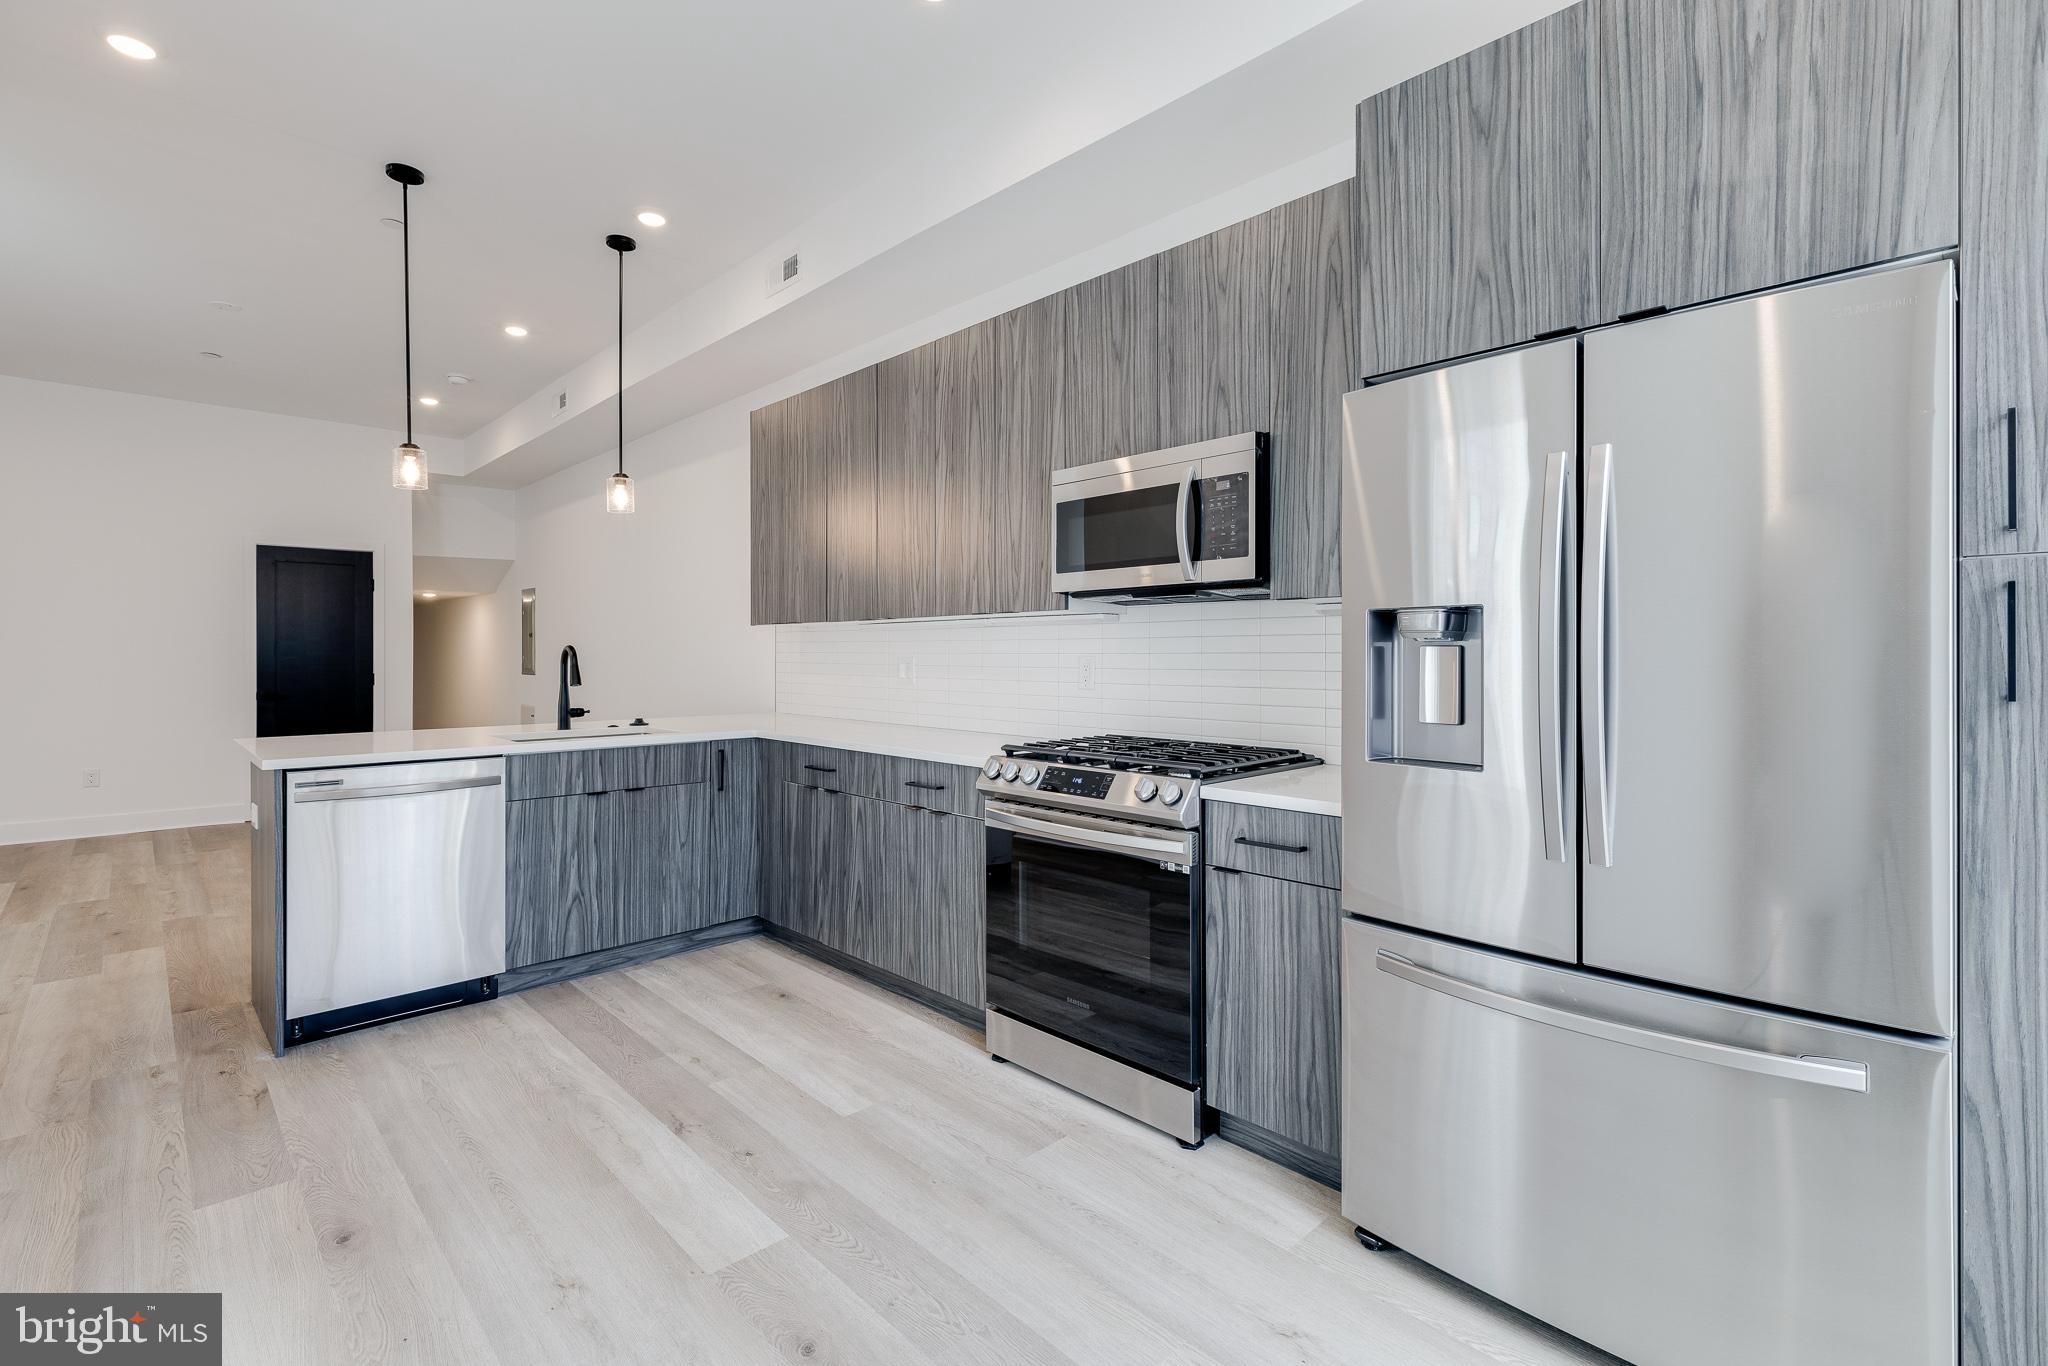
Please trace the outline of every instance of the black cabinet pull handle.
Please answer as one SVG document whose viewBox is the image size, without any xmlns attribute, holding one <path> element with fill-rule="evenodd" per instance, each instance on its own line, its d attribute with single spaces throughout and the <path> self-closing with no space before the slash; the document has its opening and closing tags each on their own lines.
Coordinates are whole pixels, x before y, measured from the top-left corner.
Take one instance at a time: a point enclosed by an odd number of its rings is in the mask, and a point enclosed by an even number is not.
<svg viewBox="0 0 2048 1366">
<path fill-rule="evenodd" d="M 806 764 L 801 767 L 806 771 L 828 774 L 836 773 L 836 768 L 810 764 Z"/>
<path fill-rule="evenodd" d="M 2006 480 L 2007 510 L 2006 529 L 2017 531 L 2019 526 L 2018 471 L 2018 412 L 2016 406 L 2009 406 L 2005 413 L 2006 441 Z"/>
<path fill-rule="evenodd" d="M 597 790 L 586 792 L 584 795 L 592 797 L 598 797 L 608 795 L 609 790 Z"/>
<path fill-rule="evenodd" d="M 945 791 L 946 784 L 926 782 L 915 780 L 906 780 L 904 785 L 910 788 L 934 791 Z"/>
<path fill-rule="evenodd" d="M 1228 874 L 1233 876 L 1242 875 L 1239 870 L 1225 866 L 1219 865 L 1212 867 L 1209 871 L 1219 874 Z"/>
<path fill-rule="evenodd" d="M 1234 842 L 1241 845 L 1288 853 L 1301 854 L 1309 852 L 1311 847 L 1304 845 L 1287 845 L 1252 839 L 1242 835 L 1237 835 Z"/>
<path fill-rule="evenodd" d="M 727 761 L 727 752 L 722 748 L 717 751 L 716 782 L 716 791 L 723 793 L 726 789 Z"/>
<path fill-rule="evenodd" d="M 2009 703 L 2018 701 L 2017 620 L 2017 580 L 2008 580 L 2004 586 L 2004 599 L 2006 658 L 2004 689 L 2004 700 Z"/>
</svg>

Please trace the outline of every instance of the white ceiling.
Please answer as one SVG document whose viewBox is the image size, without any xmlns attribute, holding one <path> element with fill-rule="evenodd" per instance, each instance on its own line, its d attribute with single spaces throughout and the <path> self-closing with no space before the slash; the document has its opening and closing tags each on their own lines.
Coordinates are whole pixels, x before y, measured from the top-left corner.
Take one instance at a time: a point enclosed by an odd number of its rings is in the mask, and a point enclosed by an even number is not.
<svg viewBox="0 0 2048 1366">
<path fill-rule="evenodd" d="M 423 435 L 468 434 L 609 345 L 614 265 L 602 235 L 630 230 L 644 247 L 629 260 L 628 327 L 654 317 L 877 181 L 944 184 L 1090 138 L 1140 117 L 1350 7 L 1351 0 L 690 0 L 562 4 L 547 0 L 352 0 L 338 4 L 240 0 L 0 0 L 0 372 L 385 427 L 401 421 L 397 233 L 378 222 L 398 208 L 383 162 L 409 160 L 429 176 L 413 198 L 415 377 L 443 406 L 414 413 Z M 118 30 L 154 43 L 160 59 L 143 64 L 115 55 L 102 38 Z M 642 230 L 631 218 L 642 205 L 664 210 L 669 226 Z M 1557 0 L 1494 0 L 1496 10 L 1552 8 Z M 476 377 L 465 389 L 441 381 L 448 370 Z M 522 342 L 501 334 L 507 321 L 532 329 Z"/>
</svg>

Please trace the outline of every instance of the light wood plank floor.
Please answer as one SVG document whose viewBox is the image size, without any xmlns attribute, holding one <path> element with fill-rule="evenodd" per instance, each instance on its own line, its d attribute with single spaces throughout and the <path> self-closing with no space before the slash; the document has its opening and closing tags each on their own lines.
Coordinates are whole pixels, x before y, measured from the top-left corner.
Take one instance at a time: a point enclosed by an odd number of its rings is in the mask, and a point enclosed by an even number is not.
<svg viewBox="0 0 2048 1366">
<path fill-rule="evenodd" d="M 869 1362 L 892 1366 L 1016 1363 L 1367 1363 L 1494 1366 L 1610 1361 L 1399 1255 L 1360 1250 L 1331 1192 L 1217 1140 L 1195 1153 L 985 1054 L 976 1033 L 763 940 L 746 941 L 270 1055 L 247 1000 L 247 832 L 239 826 L 0 848 L 0 1288 L 36 1290 L 224 1290 L 228 1360 L 269 1363 Z"/>
</svg>

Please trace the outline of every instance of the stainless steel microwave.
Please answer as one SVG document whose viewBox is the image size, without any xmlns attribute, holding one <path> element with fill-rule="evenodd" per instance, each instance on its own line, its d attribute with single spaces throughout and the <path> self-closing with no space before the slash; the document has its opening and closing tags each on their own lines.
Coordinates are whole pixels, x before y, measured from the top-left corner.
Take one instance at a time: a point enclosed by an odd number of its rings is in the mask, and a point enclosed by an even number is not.
<svg viewBox="0 0 2048 1366">
<path fill-rule="evenodd" d="M 1081 595 L 1108 593 L 1180 593 L 1264 588 L 1267 574 L 1267 435 L 1248 433 L 1054 472 L 1051 479 L 1053 592 Z"/>
</svg>

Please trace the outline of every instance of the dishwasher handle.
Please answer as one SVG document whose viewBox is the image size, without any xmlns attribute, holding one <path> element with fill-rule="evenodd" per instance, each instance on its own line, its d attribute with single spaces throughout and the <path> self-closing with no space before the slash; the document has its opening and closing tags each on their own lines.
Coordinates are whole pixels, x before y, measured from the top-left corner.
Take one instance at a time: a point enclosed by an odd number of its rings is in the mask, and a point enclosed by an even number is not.
<svg viewBox="0 0 2048 1366">
<path fill-rule="evenodd" d="M 323 786 L 309 783 L 295 788 L 292 798 L 293 804 L 367 799 L 499 786 L 503 780 L 498 774 L 420 782 L 392 784 L 354 788 Z"/>
</svg>

